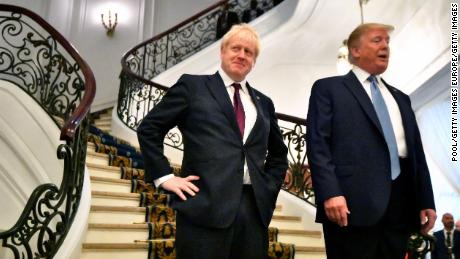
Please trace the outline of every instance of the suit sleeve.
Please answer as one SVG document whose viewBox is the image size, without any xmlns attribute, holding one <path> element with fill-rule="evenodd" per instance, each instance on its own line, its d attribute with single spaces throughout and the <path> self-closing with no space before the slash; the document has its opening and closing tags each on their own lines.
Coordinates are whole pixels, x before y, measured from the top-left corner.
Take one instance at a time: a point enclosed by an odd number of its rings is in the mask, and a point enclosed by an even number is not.
<svg viewBox="0 0 460 259">
<path fill-rule="evenodd" d="M 185 82 L 184 76 L 182 76 L 175 85 L 170 88 L 159 104 L 152 109 L 144 118 L 138 128 L 137 134 L 140 147 L 144 160 L 146 174 L 145 179 L 147 182 L 151 182 L 156 179 L 172 173 L 172 169 L 167 159 L 164 154 L 164 149 L 163 144 L 165 136 L 169 130 L 178 125 L 185 114 L 189 105 L 188 100 L 189 93 L 187 85 Z"/>
<path fill-rule="evenodd" d="M 417 122 L 414 114 L 412 113 L 415 123 L 415 129 L 414 138 L 415 148 L 414 146 L 415 154 L 415 172 L 417 176 L 417 195 L 419 198 L 419 209 L 435 209 L 435 204 L 430 175 L 426 160 L 426 159 Z M 410 98 L 408 102 L 410 103 Z"/>
<path fill-rule="evenodd" d="M 313 183 L 317 204 L 321 204 L 326 200 L 332 197 L 344 195 L 342 191 L 335 173 L 335 166 L 332 158 L 331 149 L 332 124 L 333 114 L 333 106 L 331 96 L 326 85 L 319 80 L 313 85 L 310 97 L 307 119 L 307 154 L 309 163 L 311 170 Z"/>
<path fill-rule="evenodd" d="M 268 147 L 266 160 L 264 169 L 266 173 L 273 176 L 278 184 L 277 187 L 281 188 L 288 166 L 287 153 L 288 151 L 279 128 L 274 106 L 272 101 L 269 99 L 270 117 L 270 129 Z"/>
</svg>

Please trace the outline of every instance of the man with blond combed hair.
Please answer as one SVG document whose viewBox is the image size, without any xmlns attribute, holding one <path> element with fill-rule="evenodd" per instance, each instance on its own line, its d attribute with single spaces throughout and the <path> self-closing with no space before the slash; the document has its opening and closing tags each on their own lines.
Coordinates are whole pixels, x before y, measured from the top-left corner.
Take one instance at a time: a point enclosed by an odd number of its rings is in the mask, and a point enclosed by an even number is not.
<svg viewBox="0 0 460 259">
<path fill-rule="evenodd" d="M 387 84 L 380 76 L 387 68 L 390 54 L 389 41 L 393 26 L 375 23 L 367 23 L 359 26 L 351 33 L 347 41 L 350 61 L 354 66 L 348 74 L 316 80 L 312 88 L 307 119 L 307 153 L 310 165 L 317 207 L 316 221 L 323 224 L 327 255 L 328 259 L 404 259 L 408 238 L 412 232 L 420 232 L 425 235 L 433 226 L 436 219 L 435 205 L 430 177 L 415 116 L 408 96 L 399 90 Z"/>
<path fill-rule="evenodd" d="M 174 193 L 172 207 L 177 210 L 176 225 L 176 251 L 178 259 L 206 259 L 227 258 L 250 259 L 266 259 L 268 250 L 268 226 L 272 217 L 276 201 L 287 167 L 287 150 L 277 123 L 274 106 L 271 99 L 256 90 L 246 81 L 246 77 L 255 64 L 259 51 L 259 36 L 248 24 L 234 25 L 223 38 L 220 51 L 221 66 L 214 75 L 184 75 L 171 87 L 158 105 L 153 108 L 143 120 L 138 129 L 138 138 L 146 166 L 145 180 Z M 174 176 L 169 163 L 163 152 L 163 141 L 166 133 L 177 125 L 182 134 L 184 146 L 181 176 Z"/>
</svg>

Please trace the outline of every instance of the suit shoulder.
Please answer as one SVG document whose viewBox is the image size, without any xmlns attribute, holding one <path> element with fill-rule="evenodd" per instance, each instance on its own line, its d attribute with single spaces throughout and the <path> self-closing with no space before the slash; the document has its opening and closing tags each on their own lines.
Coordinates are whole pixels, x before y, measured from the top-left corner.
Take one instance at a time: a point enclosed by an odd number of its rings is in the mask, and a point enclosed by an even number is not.
<svg viewBox="0 0 460 259">
<path fill-rule="evenodd" d="M 270 97 L 269 97 L 260 91 L 252 87 L 250 88 L 253 90 L 256 97 L 256 98 L 269 103 L 273 104 L 273 102 Z"/>
<path fill-rule="evenodd" d="M 177 86 L 181 85 L 185 87 L 191 89 L 189 90 L 205 85 L 206 80 L 208 79 L 210 75 L 200 75 L 186 74 L 182 74 L 176 83 Z"/>
<path fill-rule="evenodd" d="M 186 74 L 182 74 L 179 79 L 179 81 L 190 81 L 203 80 L 209 76 L 207 75 L 202 75 Z"/>
<path fill-rule="evenodd" d="M 404 96 L 405 98 L 409 98 L 409 96 L 397 88 L 389 84 L 384 80 L 382 78 L 382 80 L 389 90 L 400 95 Z"/>
<path fill-rule="evenodd" d="M 329 85 L 335 83 L 341 82 L 344 78 L 344 76 L 330 76 L 332 77 L 327 77 L 319 79 L 314 82 L 314 85 Z"/>
<path fill-rule="evenodd" d="M 319 79 L 315 81 L 312 87 L 312 91 L 314 89 L 316 90 L 321 89 L 323 90 L 331 88 L 335 88 L 336 85 L 342 83 L 345 77 L 343 76 L 330 76 L 332 77 L 327 77 Z"/>
<path fill-rule="evenodd" d="M 269 99 L 271 98 L 269 97 L 260 91 L 252 87 L 251 87 L 256 95 L 262 98 Z"/>
</svg>

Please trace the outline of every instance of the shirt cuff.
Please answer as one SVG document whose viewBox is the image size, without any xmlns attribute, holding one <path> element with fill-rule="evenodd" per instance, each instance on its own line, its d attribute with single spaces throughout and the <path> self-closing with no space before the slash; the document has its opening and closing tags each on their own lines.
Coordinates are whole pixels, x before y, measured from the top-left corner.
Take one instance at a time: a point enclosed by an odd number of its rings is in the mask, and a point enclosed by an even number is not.
<svg viewBox="0 0 460 259">
<path fill-rule="evenodd" d="M 174 177 L 174 174 L 170 174 L 166 175 L 155 180 L 154 179 L 154 183 L 156 187 L 160 187 L 161 185 L 162 184 L 168 180 Z"/>
</svg>

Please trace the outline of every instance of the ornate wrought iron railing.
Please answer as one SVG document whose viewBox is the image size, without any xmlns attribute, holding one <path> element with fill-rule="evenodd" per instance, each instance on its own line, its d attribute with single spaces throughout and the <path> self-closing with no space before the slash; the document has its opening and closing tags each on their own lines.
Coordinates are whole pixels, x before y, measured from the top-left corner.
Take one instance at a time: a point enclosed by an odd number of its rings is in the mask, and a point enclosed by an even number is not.
<svg viewBox="0 0 460 259">
<path fill-rule="evenodd" d="M 61 129 L 60 139 L 66 142 L 57 148 L 57 158 L 64 160 L 64 170 L 61 185 L 57 186 L 51 183 L 39 185 L 32 193 L 22 213 L 16 223 L 8 230 L 0 233 L 3 247 L 9 248 L 16 258 L 52 258 L 58 250 L 70 228 L 79 206 L 83 183 L 84 170 L 86 153 L 86 134 L 88 130 L 88 120 L 89 108 L 95 94 L 95 81 L 92 71 L 67 40 L 44 20 L 34 13 L 24 8 L 8 5 L 0 4 L 0 79 L 14 83 L 32 98 L 45 110 Z"/>
<path fill-rule="evenodd" d="M 314 206 L 315 206 L 314 195 L 310 171 L 307 161 L 306 152 L 306 132 L 307 128 L 306 121 L 307 120 L 285 114 L 277 113 L 277 115 L 284 141 L 288 148 L 288 155 L 289 167 L 286 174 L 285 180 L 282 187 L 283 189 Z"/>
<path fill-rule="evenodd" d="M 416 234 L 411 235 L 407 246 L 407 259 L 425 259 L 427 254 L 435 249 L 435 237 L 431 235 L 423 235 L 419 233 L 414 233 Z"/>
</svg>

